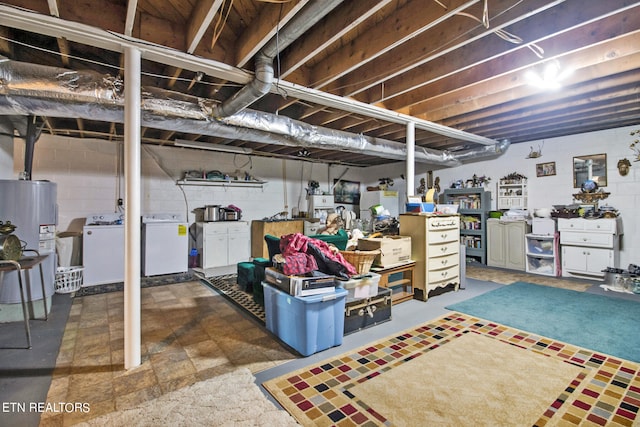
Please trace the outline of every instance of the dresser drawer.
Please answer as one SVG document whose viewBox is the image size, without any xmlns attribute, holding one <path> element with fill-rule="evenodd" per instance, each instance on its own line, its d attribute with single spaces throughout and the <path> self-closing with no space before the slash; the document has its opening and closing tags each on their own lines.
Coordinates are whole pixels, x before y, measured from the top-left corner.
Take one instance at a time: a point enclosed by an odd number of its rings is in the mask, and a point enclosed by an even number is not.
<svg viewBox="0 0 640 427">
<path fill-rule="evenodd" d="M 614 241 L 614 234 L 597 233 L 564 231 L 560 234 L 560 243 L 564 245 L 593 246 L 610 248 L 608 247 L 613 247 Z"/>
<path fill-rule="evenodd" d="M 459 254 L 460 243 L 456 240 L 455 242 L 450 242 L 439 244 L 428 244 L 428 256 L 429 258 L 452 254 Z"/>
<path fill-rule="evenodd" d="M 431 284 L 446 281 L 451 281 L 459 277 L 459 267 L 460 266 L 456 265 L 445 269 L 436 270 L 432 270 L 428 271 L 428 280 L 429 284 Z"/>
<path fill-rule="evenodd" d="M 445 217 L 434 217 L 428 219 L 427 228 L 428 232 L 436 231 L 449 230 L 459 230 L 460 226 L 459 216 L 449 216 Z"/>
<path fill-rule="evenodd" d="M 598 232 L 615 234 L 617 231 L 617 219 L 595 219 L 573 218 L 574 219 L 558 218 L 558 229 L 560 232 L 577 231 Z"/>
<path fill-rule="evenodd" d="M 453 266 L 457 266 L 459 263 L 459 254 L 455 253 L 453 254 L 444 256 L 434 257 L 429 258 L 427 264 L 427 268 L 429 271 L 434 270 L 446 268 Z"/>
<path fill-rule="evenodd" d="M 429 244 L 436 244 L 441 243 L 458 241 L 459 237 L 459 228 L 444 230 L 432 231 L 428 232 L 427 240 Z"/>
</svg>

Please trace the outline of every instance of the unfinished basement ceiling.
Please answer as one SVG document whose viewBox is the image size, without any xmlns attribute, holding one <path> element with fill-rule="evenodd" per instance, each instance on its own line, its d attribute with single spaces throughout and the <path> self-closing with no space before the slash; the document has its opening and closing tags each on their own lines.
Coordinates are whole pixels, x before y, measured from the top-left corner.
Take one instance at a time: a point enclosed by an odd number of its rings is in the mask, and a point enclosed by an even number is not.
<svg viewBox="0 0 640 427">
<path fill-rule="evenodd" d="M 220 104 L 234 95 L 252 77 L 259 52 L 275 44 L 279 53 L 273 58 L 274 80 L 268 94 L 248 105 L 251 111 L 268 113 L 322 128 L 405 145 L 407 117 L 415 117 L 418 123 L 433 123 L 497 142 L 506 139 L 516 143 L 630 125 L 640 124 L 640 1 L 604 0 L 527 1 L 505 0 L 366 0 L 335 2 L 336 6 L 291 41 L 285 38 L 299 18 L 328 0 L 129 0 L 17 0 L 0 2 L 0 16 L 28 14 L 43 18 L 56 15 L 65 26 L 76 23 L 108 31 L 112 36 L 166 47 L 182 55 L 231 67 L 232 74 L 199 72 L 192 66 L 179 67 L 151 59 L 142 51 L 142 86 L 186 94 Z M 123 77 L 124 54 L 92 46 L 75 36 L 11 24 L 0 27 L 0 54 L 15 61 Z M 245 147 L 263 155 L 295 158 L 305 150 L 309 160 L 366 166 L 390 163 L 399 159 L 313 146 L 305 147 L 243 140 L 151 126 L 142 129 L 143 143 L 172 144 L 177 139 Z M 112 121 L 59 117 L 53 113 L 36 116 L 44 133 L 122 141 L 124 125 Z M 467 153 L 486 148 L 487 144 L 436 132 L 418 124 L 415 135 L 415 146 L 443 153 Z M 571 71 L 560 90 L 544 91 L 529 84 L 524 76 L 529 69 L 539 72 L 551 62 Z M 370 105 L 389 114 L 374 114 L 364 106 Z"/>
</svg>

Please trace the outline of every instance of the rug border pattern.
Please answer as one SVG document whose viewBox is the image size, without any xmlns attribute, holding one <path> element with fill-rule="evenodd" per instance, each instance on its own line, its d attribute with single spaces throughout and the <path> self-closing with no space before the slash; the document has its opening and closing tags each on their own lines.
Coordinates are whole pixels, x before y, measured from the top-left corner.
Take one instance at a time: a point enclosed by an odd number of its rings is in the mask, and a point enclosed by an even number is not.
<svg viewBox="0 0 640 427">
<path fill-rule="evenodd" d="M 486 320 L 456 312 L 440 317 L 418 327 L 409 329 L 398 334 L 263 383 L 264 387 L 303 425 L 391 425 L 390 421 L 350 393 L 349 389 L 356 384 L 385 373 L 395 366 L 405 363 L 467 333 L 477 333 L 508 343 L 524 350 L 555 358 L 584 369 L 549 406 L 534 425 L 541 426 L 562 423 L 566 425 L 577 425 L 585 421 L 595 425 L 611 425 L 630 426 L 638 421 L 640 408 L 640 365 L 636 363 L 519 330 Z"/>
</svg>

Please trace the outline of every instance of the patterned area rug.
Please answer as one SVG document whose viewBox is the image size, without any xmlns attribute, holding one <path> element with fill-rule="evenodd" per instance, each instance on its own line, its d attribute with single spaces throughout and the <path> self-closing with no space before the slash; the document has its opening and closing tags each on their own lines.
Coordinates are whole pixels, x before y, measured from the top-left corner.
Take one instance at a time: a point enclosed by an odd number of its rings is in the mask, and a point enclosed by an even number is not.
<svg viewBox="0 0 640 427">
<path fill-rule="evenodd" d="M 440 425 L 461 425 L 460 412 L 472 404 L 465 396 L 493 396 L 481 403 L 484 413 L 474 415 L 473 425 L 502 425 L 494 414 L 513 410 L 513 395 L 522 389 L 521 381 L 513 381 L 515 387 L 510 387 L 508 382 L 501 384 L 503 398 L 496 396 L 496 382 L 491 378 L 477 378 L 456 391 L 448 381 L 437 381 L 421 370 L 413 370 L 413 377 L 404 381 L 402 387 L 378 385 L 378 390 L 394 388 L 396 395 L 395 400 L 402 402 L 405 396 L 425 396 L 413 405 L 408 402 L 411 413 L 401 416 L 377 403 L 371 393 L 362 391 L 363 385 L 374 380 L 394 379 L 396 368 L 411 366 L 412 362 L 433 356 L 461 338 L 473 334 L 494 341 L 496 357 L 504 353 L 503 364 L 510 363 L 509 352 L 501 352 L 498 346 L 509 347 L 509 351 L 528 352 L 527 375 L 531 378 L 538 375 L 549 375 L 548 363 L 569 364 L 574 371 L 565 370 L 564 385 L 542 397 L 543 406 L 532 420 L 522 424 L 539 426 L 604 425 L 628 426 L 639 424 L 640 394 L 640 365 L 477 318 L 458 313 L 451 313 L 429 323 L 274 379 L 262 384 L 279 403 L 303 425 L 351 425 L 355 426 L 376 425 L 402 425 L 402 419 L 432 421 Z M 443 393 L 452 396 L 455 402 L 454 406 L 433 407 L 437 402 L 421 393 L 426 382 L 433 396 Z M 476 362 L 474 356 L 455 360 L 457 370 L 464 372 Z M 482 375 L 482 370 L 475 369 L 477 375 Z M 539 365 L 530 360 L 540 360 Z"/>
<path fill-rule="evenodd" d="M 206 277 L 199 275 L 198 276 L 202 283 L 210 287 L 228 299 L 235 304 L 246 310 L 249 314 L 254 316 L 258 320 L 264 324 L 265 322 L 265 313 L 264 308 L 253 300 L 253 296 L 252 294 L 241 289 L 237 283 L 237 274 L 230 274 L 228 275 L 218 276 L 206 278 Z"/>
</svg>

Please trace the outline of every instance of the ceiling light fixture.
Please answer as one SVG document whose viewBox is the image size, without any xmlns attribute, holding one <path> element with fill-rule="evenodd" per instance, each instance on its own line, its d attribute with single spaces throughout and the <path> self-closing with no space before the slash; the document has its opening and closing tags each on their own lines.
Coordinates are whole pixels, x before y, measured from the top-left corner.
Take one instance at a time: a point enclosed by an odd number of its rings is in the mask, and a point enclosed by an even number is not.
<svg viewBox="0 0 640 427">
<path fill-rule="evenodd" d="M 561 82 L 572 74 L 572 70 L 568 69 L 569 68 L 562 69 L 558 61 L 552 61 L 547 63 L 541 75 L 534 70 L 530 70 L 524 75 L 528 83 L 541 89 L 548 90 L 555 90 L 561 87 Z"/>
<path fill-rule="evenodd" d="M 205 142 L 176 139 L 173 144 L 178 147 L 193 148 L 214 151 L 241 154 L 250 154 L 254 151 L 250 148 L 227 145 L 206 143 Z"/>
<path fill-rule="evenodd" d="M 298 150 L 296 154 L 299 157 L 305 157 L 305 158 L 310 156 L 311 154 L 312 153 L 305 148 L 301 148 L 303 149 Z"/>
</svg>

